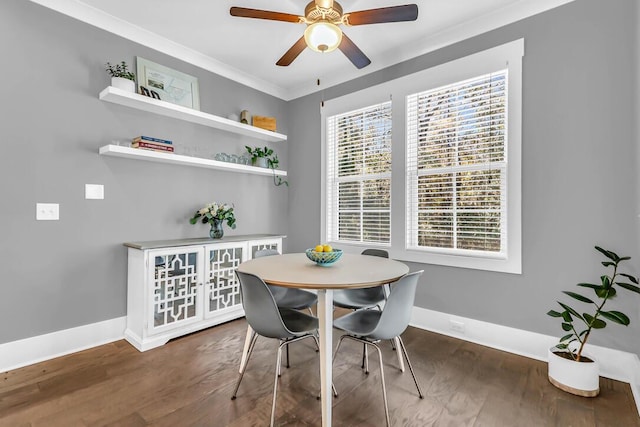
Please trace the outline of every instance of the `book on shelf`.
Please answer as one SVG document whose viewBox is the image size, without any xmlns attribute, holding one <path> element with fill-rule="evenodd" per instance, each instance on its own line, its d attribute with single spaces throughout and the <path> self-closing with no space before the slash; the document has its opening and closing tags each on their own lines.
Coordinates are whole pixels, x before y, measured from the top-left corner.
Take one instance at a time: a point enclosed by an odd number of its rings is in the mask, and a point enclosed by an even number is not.
<svg viewBox="0 0 640 427">
<path fill-rule="evenodd" d="M 141 135 L 134 138 L 133 138 L 132 142 L 138 142 L 142 141 L 149 142 L 171 145 L 173 144 L 171 140 L 167 140 L 148 136 Z"/>
<path fill-rule="evenodd" d="M 174 147 L 164 144 L 154 143 L 142 141 L 138 142 L 131 143 L 131 147 L 134 148 L 144 149 L 157 151 L 164 152 L 174 152 Z"/>
</svg>

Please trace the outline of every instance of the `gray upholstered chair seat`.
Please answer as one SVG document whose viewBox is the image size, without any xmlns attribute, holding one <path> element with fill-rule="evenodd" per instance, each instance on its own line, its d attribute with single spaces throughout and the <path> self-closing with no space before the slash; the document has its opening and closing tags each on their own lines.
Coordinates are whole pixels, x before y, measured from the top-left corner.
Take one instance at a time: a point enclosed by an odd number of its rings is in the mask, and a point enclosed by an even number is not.
<svg viewBox="0 0 640 427">
<path fill-rule="evenodd" d="M 318 319 L 315 317 L 293 309 L 280 309 L 279 310 L 284 325 L 291 333 L 292 337 L 295 336 L 307 334 L 309 331 L 318 329 Z"/>
<path fill-rule="evenodd" d="M 384 291 L 382 286 L 372 288 L 356 289 L 338 290 L 334 291 L 333 300 L 334 306 L 354 310 L 373 307 L 382 303 L 385 299 Z"/>
</svg>

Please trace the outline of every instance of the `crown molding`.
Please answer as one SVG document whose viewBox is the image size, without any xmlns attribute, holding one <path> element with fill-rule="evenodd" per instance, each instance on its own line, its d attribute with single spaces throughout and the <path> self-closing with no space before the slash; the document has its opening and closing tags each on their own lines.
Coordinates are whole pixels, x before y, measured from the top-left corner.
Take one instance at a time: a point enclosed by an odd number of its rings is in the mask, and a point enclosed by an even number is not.
<svg viewBox="0 0 640 427">
<path fill-rule="evenodd" d="M 96 27 L 112 33 L 204 69 L 213 73 L 282 99 L 286 99 L 287 94 L 285 89 L 232 67 L 215 59 L 124 20 L 76 0 L 30 0 L 30 1 Z"/>
<path fill-rule="evenodd" d="M 380 56 L 369 66 L 364 74 L 359 69 L 348 73 L 337 73 L 332 77 L 322 78 L 322 85 L 308 84 L 290 88 L 285 88 L 271 83 L 182 45 L 81 2 L 77 0 L 29 0 L 35 3 L 130 40 L 209 71 L 283 100 L 288 101 L 358 78 L 450 45 L 571 2 L 576 0 L 521 0 L 501 9 L 475 18 L 440 32 L 428 38 L 422 38 L 411 43 L 404 43 L 405 48 L 399 48 Z"/>
<path fill-rule="evenodd" d="M 502 9 L 480 16 L 435 34 L 430 37 L 417 39 L 391 51 L 385 53 L 382 60 L 377 57 L 367 68 L 367 74 L 343 73 L 338 76 L 322 78 L 322 83 L 320 87 L 314 84 L 307 84 L 289 89 L 287 93 L 289 99 L 295 99 L 345 82 L 383 69 L 437 50 L 501 27 L 574 1 L 576 0 L 522 0 Z"/>
</svg>

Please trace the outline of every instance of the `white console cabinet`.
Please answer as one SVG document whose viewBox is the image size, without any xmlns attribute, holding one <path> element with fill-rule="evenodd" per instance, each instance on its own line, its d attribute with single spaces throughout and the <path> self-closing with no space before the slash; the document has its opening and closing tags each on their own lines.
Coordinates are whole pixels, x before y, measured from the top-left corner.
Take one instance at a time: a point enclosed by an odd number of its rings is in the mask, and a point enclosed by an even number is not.
<svg viewBox="0 0 640 427">
<path fill-rule="evenodd" d="M 249 235 L 225 237 L 219 241 L 206 238 L 124 243 L 128 250 L 128 276 L 127 327 L 124 337 L 141 352 L 163 345 L 173 338 L 244 316 L 240 298 L 240 287 L 234 272 L 241 262 L 252 259 L 257 250 L 269 248 L 282 252 L 282 235 Z"/>
</svg>

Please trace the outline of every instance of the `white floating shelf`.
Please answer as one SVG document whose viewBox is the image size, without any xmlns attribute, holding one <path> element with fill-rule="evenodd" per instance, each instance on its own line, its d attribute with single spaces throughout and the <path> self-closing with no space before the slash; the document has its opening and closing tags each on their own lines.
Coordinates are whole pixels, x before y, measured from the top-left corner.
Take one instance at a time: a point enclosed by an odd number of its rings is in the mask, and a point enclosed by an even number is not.
<svg viewBox="0 0 640 427">
<path fill-rule="evenodd" d="M 261 175 L 273 175 L 274 171 L 277 176 L 287 177 L 287 171 L 280 170 L 271 171 L 271 169 L 240 164 L 219 161 L 170 153 L 159 152 L 115 145 L 106 145 L 99 148 L 99 154 L 109 156 L 157 162 L 206 168 Z"/>
<path fill-rule="evenodd" d="M 108 85 L 99 95 L 99 99 L 105 101 L 185 121 L 198 124 L 257 139 L 270 142 L 287 141 L 286 135 L 241 123 L 200 111 L 130 92 L 125 91 Z"/>
</svg>

